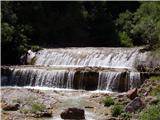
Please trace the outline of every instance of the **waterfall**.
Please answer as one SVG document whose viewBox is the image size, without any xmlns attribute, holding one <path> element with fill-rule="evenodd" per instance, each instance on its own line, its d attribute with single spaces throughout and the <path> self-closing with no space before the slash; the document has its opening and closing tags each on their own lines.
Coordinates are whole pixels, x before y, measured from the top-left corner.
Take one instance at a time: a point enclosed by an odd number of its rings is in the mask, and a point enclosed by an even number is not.
<svg viewBox="0 0 160 120">
<path fill-rule="evenodd" d="M 103 67 L 122 68 L 134 68 L 137 62 L 138 64 L 142 63 L 146 58 L 146 54 L 144 53 L 140 53 L 139 50 L 141 48 L 66 48 L 64 49 L 61 48 L 57 49 L 44 49 L 36 53 L 36 56 L 37 60 L 35 64 L 35 65 L 39 65 L 62 66 L 99 66 Z"/>
<path fill-rule="evenodd" d="M 68 73 L 67 84 L 67 88 L 71 88 L 69 89 L 73 88 L 73 83 L 75 71 L 71 71 Z"/>
<path fill-rule="evenodd" d="M 131 72 L 130 75 L 130 82 L 129 87 L 132 88 L 138 87 L 142 84 L 141 81 L 140 72 Z"/>
<path fill-rule="evenodd" d="M 8 82 L 12 85 L 25 86 L 43 86 L 52 87 L 67 88 L 71 88 L 73 87 L 74 71 L 69 72 L 71 71 L 61 70 L 49 70 L 41 69 L 31 68 L 33 69 L 27 68 L 15 68 L 12 72 L 10 82 Z"/>
<path fill-rule="evenodd" d="M 30 52 L 29 59 L 33 56 L 35 60 L 34 66 L 27 65 L 21 66 L 10 66 L 5 70 L 9 72 L 6 72 L 3 70 L 5 74 L 10 73 L 6 75 L 3 75 L 2 85 L 17 86 L 35 86 L 59 88 L 80 89 L 92 90 L 96 90 L 96 89 L 100 90 L 123 91 L 127 91 L 127 90 L 135 87 L 139 87 L 142 83 L 140 72 L 137 71 L 137 66 L 145 63 L 147 59 L 147 53 L 139 53 L 140 47 L 132 48 L 92 48 L 86 47 L 88 48 L 64 48 L 44 49 L 39 51 L 35 53 Z"/>
</svg>

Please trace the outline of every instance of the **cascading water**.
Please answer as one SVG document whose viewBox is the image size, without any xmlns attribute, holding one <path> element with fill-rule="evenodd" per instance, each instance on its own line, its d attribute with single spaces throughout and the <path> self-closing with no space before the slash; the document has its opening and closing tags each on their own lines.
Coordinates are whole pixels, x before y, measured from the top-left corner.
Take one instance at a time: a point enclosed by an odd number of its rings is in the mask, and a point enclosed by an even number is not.
<svg viewBox="0 0 160 120">
<path fill-rule="evenodd" d="M 132 88 L 139 87 L 142 83 L 141 79 L 140 74 L 139 72 L 131 72 L 130 75 L 130 83 L 129 81 L 130 85 L 129 83 L 130 86 L 128 87 Z"/>
<path fill-rule="evenodd" d="M 141 48 L 68 48 L 64 49 L 58 48 L 60 49 L 45 49 L 38 52 L 37 52 L 36 56 L 37 60 L 35 64 L 35 65 L 39 65 L 62 66 L 99 66 L 103 67 L 120 68 L 134 68 L 136 64 L 135 63 L 135 62 L 140 64 L 141 63 L 146 59 L 146 57 L 145 53 L 140 53 L 139 50 Z"/>
<path fill-rule="evenodd" d="M 62 88 L 78 89 L 99 90 L 125 91 L 131 88 L 135 87 L 139 87 L 141 83 L 140 73 L 136 71 L 136 67 L 144 63 L 147 57 L 147 53 L 141 53 L 138 51 L 142 48 L 135 48 L 67 48 L 61 49 L 63 48 L 53 49 L 45 49 L 41 50 L 31 56 L 37 59 L 36 60 L 34 66 L 18 66 L 20 67 L 15 66 L 11 67 L 9 76 L 7 81 L 7 85 L 24 86 L 42 86 Z M 30 55 L 28 59 L 31 59 Z"/>
<path fill-rule="evenodd" d="M 71 88 L 73 87 L 74 71 L 60 70 L 50 70 L 42 69 L 32 68 L 32 70 L 29 66 L 29 68 L 24 68 L 20 67 L 22 68 L 16 68 L 12 70 L 12 73 L 8 82 L 9 85 L 27 86 L 43 86 L 52 87 L 67 88 Z"/>
</svg>

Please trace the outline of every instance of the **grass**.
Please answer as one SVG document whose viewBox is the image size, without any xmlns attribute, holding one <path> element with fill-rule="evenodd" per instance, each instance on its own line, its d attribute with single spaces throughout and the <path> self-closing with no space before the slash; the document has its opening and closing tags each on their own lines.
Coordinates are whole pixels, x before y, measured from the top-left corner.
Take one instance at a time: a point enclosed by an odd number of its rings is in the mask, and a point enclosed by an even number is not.
<svg viewBox="0 0 160 120">
<path fill-rule="evenodd" d="M 32 110 L 31 108 L 31 112 L 35 113 L 44 111 L 45 107 L 42 103 L 33 103 L 31 106 Z"/>
<path fill-rule="evenodd" d="M 160 96 L 160 85 L 157 85 L 156 87 L 152 89 L 151 94 L 153 96 Z"/>
<path fill-rule="evenodd" d="M 113 101 L 112 97 L 108 96 L 107 95 L 103 101 L 104 105 L 104 106 L 108 106 L 108 107 L 112 105 L 114 105 L 114 99 Z"/>
<path fill-rule="evenodd" d="M 146 110 L 142 111 L 142 113 L 140 115 L 139 120 L 160 120 L 160 104 L 156 105 L 153 105 L 148 107 Z"/>
<path fill-rule="evenodd" d="M 128 112 L 125 112 L 121 114 L 121 116 L 123 119 L 124 120 L 130 120 L 131 116 L 132 118 L 132 113 Z"/>
<path fill-rule="evenodd" d="M 151 76 L 150 79 L 151 81 L 155 81 L 153 82 L 157 84 L 156 85 L 152 90 L 150 94 L 154 96 L 160 96 L 160 76 Z"/>
<path fill-rule="evenodd" d="M 120 115 L 123 111 L 123 109 L 122 105 L 117 105 L 113 106 L 113 108 L 111 110 L 112 116 L 116 117 Z"/>
<path fill-rule="evenodd" d="M 37 101 L 35 103 L 36 98 L 32 97 L 28 98 L 25 102 L 25 105 L 26 103 L 27 107 L 23 108 L 20 109 L 20 112 L 26 114 L 31 113 L 35 113 L 35 114 L 40 112 L 44 112 L 42 111 L 46 110 L 46 106 L 43 104 Z"/>
<path fill-rule="evenodd" d="M 150 79 L 151 80 L 155 81 L 160 80 L 160 76 L 151 76 Z"/>
<path fill-rule="evenodd" d="M 140 113 L 139 120 L 160 120 L 160 102 L 155 105 L 150 105 L 144 110 Z M 152 82 L 156 83 L 156 84 L 151 91 L 151 93 L 149 93 L 153 96 L 156 96 L 160 101 L 160 76 L 151 76 L 150 79 Z"/>
</svg>

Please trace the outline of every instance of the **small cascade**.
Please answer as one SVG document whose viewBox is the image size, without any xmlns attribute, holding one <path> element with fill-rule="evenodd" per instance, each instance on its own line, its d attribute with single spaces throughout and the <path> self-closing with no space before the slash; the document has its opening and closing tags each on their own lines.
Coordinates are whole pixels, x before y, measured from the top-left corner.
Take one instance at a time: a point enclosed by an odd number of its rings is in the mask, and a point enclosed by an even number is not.
<svg viewBox="0 0 160 120">
<path fill-rule="evenodd" d="M 45 68 L 34 67 L 30 67 L 24 66 L 26 67 L 19 67 L 11 68 L 10 71 L 10 75 L 8 75 L 8 77 L 7 81 L 5 80 L 6 85 L 2 80 L 2 85 L 15 86 L 31 86 L 48 87 L 57 88 L 78 89 L 93 90 L 114 91 L 122 91 L 122 92 L 135 87 L 139 87 L 141 84 L 140 73 L 138 72 L 132 72 L 121 70 L 123 71 L 109 71 L 105 70 L 95 71 L 90 71 L 82 70 L 80 71 L 73 68 L 71 69 L 56 69 L 48 67 L 49 68 L 43 67 Z"/>
<path fill-rule="evenodd" d="M 73 87 L 74 71 L 69 72 L 71 71 L 61 70 L 51 70 L 39 69 L 31 68 L 33 69 L 25 68 L 15 68 L 17 69 L 13 69 L 12 74 L 11 74 L 9 83 L 10 85 L 25 86 L 45 86 L 50 87 L 67 88 L 71 88 Z"/>
<path fill-rule="evenodd" d="M 75 71 L 71 71 L 68 73 L 67 84 L 67 88 L 72 89 L 73 87 L 73 81 L 74 79 Z"/>
<path fill-rule="evenodd" d="M 91 67 L 98 66 L 104 67 L 119 68 L 132 68 L 136 67 L 137 64 L 134 63 L 136 63 L 140 64 L 144 62 L 146 58 L 146 54 L 145 53 L 141 53 L 138 51 L 142 48 L 137 48 L 139 47 L 135 48 L 69 48 L 61 49 L 63 48 L 55 49 L 44 49 L 36 53 L 36 56 L 37 60 L 35 64 L 36 65 L 63 66 L 93 66 Z"/>
<path fill-rule="evenodd" d="M 130 72 L 101 72 L 99 73 L 98 84 L 98 90 L 103 90 L 114 91 L 118 91 L 116 90 L 120 91 L 124 91 L 128 90 L 128 74 L 129 76 Z M 122 85 L 123 87 L 123 88 L 121 87 Z"/>
<path fill-rule="evenodd" d="M 131 88 L 140 87 L 140 86 L 142 83 L 141 79 L 140 72 L 131 72 L 130 75 L 130 79 L 128 80 L 130 80 L 129 84 L 130 82 L 129 87 Z"/>
</svg>

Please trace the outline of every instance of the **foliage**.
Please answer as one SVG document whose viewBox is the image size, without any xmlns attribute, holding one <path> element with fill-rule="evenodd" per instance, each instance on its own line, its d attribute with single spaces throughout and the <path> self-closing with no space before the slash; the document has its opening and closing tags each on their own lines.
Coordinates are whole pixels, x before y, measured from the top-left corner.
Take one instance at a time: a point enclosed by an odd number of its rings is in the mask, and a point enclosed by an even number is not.
<svg viewBox="0 0 160 120">
<path fill-rule="evenodd" d="M 159 120 L 160 118 L 160 104 L 156 105 L 150 106 L 140 114 L 139 120 Z"/>
<path fill-rule="evenodd" d="M 37 45 L 33 45 L 32 44 L 31 49 L 33 52 L 37 52 L 38 51 L 43 49 L 39 46 Z"/>
<path fill-rule="evenodd" d="M 31 107 L 32 107 L 31 112 L 35 113 L 44 111 L 45 107 L 42 103 L 33 103 Z"/>
<path fill-rule="evenodd" d="M 29 98 L 22 102 L 25 102 L 26 107 L 22 107 L 20 110 L 20 112 L 25 114 L 30 113 L 35 113 L 42 112 L 46 110 L 46 106 L 43 104 L 37 101 L 36 102 L 36 98 L 31 98 L 33 97 Z"/>
<path fill-rule="evenodd" d="M 28 41 L 30 40 L 28 36 L 32 30 L 31 26 L 19 23 L 18 20 L 18 18 L 15 12 L 16 8 L 16 7 L 13 6 L 12 2 L 11 2 L 5 1 L 7 2 L 2 2 L 2 21 L 1 25 L 2 35 L 2 42 L 1 40 L 2 48 L 2 64 L 7 63 L 17 63 L 21 54 L 22 54 L 27 51 Z M 9 59 L 12 58 L 14 59 Z"/>
<path fill-rule="evenodd" d="M 126 32 L 119 32 L 119 38 L 122 46 L 125 47 L 129 47 L 133 46 L 132 40 L 131 39 L 127 34 Z"/>
<path fill-rule="evenodd" d="M 156 96 L 160 96 L 160 85 L 156 85 L 158 86 L 154 86 L 156 87 L 152 89 L 151 94 L 151 95 Z"/>
<path fill-rule="evenodd" d="M 116 117 L 122 113 L 123 112 L 123 108 L 122 105 L 114 105 L 112 109 L 111 108 L 112 116 Z"/>
<path fill-rule="evenodd" d="M 132 40 L 134 45 L 148 45 L 149 47 L 149 49 L 156 49 L 160 47 L 160 14 L 159 16 L 160 10 L 160 2 L 141 2 L 141 4 L 137 11 L 132 13 L 128 11 L 125 12 L 120 14 L 118 19 L 115 22 L 115 23 L 117 27 L 118 31 L 122 32 L 124 31 Z"/>
<path fill-rule="evenodd" d="M 121 115 L 121 116 L 123 119 L 124 120 L 128 120 L 132 117 L 132 113 L 128 112 L 123 112 Z"/>
<path fill-rule="evenodd" d="M 150 94 L 154 96 L 158 96 L 159 98 L 160 94 L 160 76 L 152 76 L 148 79 L 155 83 L 155 85 L 151 91 L 151 93 Z"/>
<path fill-rule="evenodd" d="M 109 106 L 114 105 L 114 101 L 111 96 L 106 96 L 104 100 L 103 101 L 103 102 L 105 106 Z"/>
<path fill-rule="evenodd" d="M 160 80 L 160 76 L 152 76 L 148 79 L 155 81 Z"/>
</svg>

